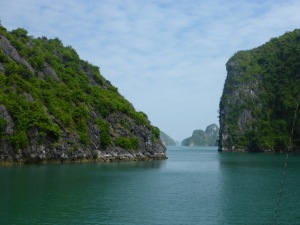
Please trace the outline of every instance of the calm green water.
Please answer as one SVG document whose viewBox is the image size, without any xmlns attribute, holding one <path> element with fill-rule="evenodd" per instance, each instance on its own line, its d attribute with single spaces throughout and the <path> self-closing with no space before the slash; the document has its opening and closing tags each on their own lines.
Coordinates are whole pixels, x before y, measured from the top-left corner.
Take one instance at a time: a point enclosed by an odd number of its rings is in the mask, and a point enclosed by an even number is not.
<svg viewBox="0 0 300 225">
<path fill-rule="evenodd" d="M 195 148 L 173 147 L 168 149 L 168 160 L 147 162 L 130 162 L 103 164 L 32 165 L 8 167 L 0 167 L 0 224 L 54 224 L 58 225 L 73 224 L 141 225 L 154 224 L 166 225 L 201 224 L 239 224 L 244 225 L 263 224 L 272 224 L 274 211 L 276 204 L 278 189 L 280 185 L 284 159 L 285 155 L 267 154 L 225 153 L 218 153 L 215 148 Z M 280 206 L 278 224 L 300 224 L 300 155 L 290 155 L 283 197 Z"/>
</svg>

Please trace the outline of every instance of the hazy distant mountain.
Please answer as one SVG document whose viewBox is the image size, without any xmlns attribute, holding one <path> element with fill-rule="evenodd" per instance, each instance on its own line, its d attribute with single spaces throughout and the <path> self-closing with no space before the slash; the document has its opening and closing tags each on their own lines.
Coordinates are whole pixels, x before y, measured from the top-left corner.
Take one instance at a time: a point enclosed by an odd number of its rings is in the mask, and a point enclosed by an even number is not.
<svg viewBox="0 0 300 225">
<path fill-rule="evenodd" d="M 216 124 L 212 124 L 208 126 L 205 131 L 201 130 L 195 130 L 192 135 L 191 137 L 184 139 L 181 143 L 182 146 L 217 146 L 217 142 L 219 133 L 219 128 Z"/>
<path fill-rule="evenodd" d="M 175 140 L 171 138 L 171 137 L 164 133 L 165 132 L 160 131 L 160 138 L 162 142 L 165 146 L 175 146 L 176 144 Z"/>
</svg>

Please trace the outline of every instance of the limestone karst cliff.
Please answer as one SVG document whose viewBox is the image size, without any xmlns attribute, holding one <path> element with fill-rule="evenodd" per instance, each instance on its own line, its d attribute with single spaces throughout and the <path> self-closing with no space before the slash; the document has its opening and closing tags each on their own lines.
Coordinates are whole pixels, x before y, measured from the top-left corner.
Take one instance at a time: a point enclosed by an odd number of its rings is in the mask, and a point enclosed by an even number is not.
<svg viewBox="0 0 300 225">
<path fill-rule="evenodd" d="M 123 160 L 166 159 L 166 148 L 159 139 L 160 132 L 158 128 L 150 124 L 146 114 L 136 111 L 130 102 L 125 99 L 112 84 L 101 75 L 98 67 L 80 59 L 75 50 L 69 46 L 65 47 L 59 39 L 35 38 L 28 35 L 26 30 L 21 28 L 8 32 L 4 27 L 0 25 L 0 162 L 33 162 L 83 160 L 98 160 L 102 161 Z"/>
<path fill-rule="evenodd" d="M 184 139 L 181 143 L 182 146 L 217 146 L 217 142 L 219 133 L 219 128 L 216 124 L 212 124 L 208 126 L 207 127 L 205 131 L 201 130 L 195 130 L 192 135 L 191 137 Z"/>
<path fill-rule="evenodd" d="M 294 120 L 295 110 L 299 100 L 300 86 L 300 30 L 296 29 L 277 38 L 273 38 L 268 42 L 261 46 L 251 50 L 238 52 L 230 58 L 226 65 L 227 75 L 219 107 L 220 135 L 219 150 L 224 151 L 284 151 L 288 149 L 290 137 Z M 292 140 L 291 150 L 300 151 L 300 113 L 298 113 L 295 124 Z"/>
</svg>

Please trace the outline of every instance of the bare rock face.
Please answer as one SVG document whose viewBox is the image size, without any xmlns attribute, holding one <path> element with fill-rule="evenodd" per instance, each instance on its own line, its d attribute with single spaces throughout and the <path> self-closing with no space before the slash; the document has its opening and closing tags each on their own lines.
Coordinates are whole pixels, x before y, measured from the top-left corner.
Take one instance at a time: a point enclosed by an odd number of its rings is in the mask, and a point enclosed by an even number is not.
<svg viewBox="0 0 300 225">
<path fill-rule="evenodd" d="M 60 81 L 55 71 L 49 64 L 45 63 L 42 69 L 42 72 L 44 76 L 48 76 L 47 75 L 51 77 L 56 81 L 58 82 Z"/>
<path fill-rule="evenodd" d="M 14 124 L 13 120 L 6 109 L 6 107 L 4 105 L 0 105 L 0 118 L 4 119 L 6 122 L 5 133 L 9 135 L 12 135 L 13 133 Z"/>
<path fill-rule="evenodd" d="M 10 58 L 18 63 L 25 65 L 32 73 L 34 73 L 34 69 L 31 66 L 25 59 L 21 57 L 16 49 L 10 44 L 9 40 L 5 37 L 0 35 L 0 46 L 3 52 L 7 54 Z"/>
<path fill-rule="evenodd" d="M 0 131 L 0 137 L 7 135 L 11 135 L 13 134 L 14 124 L 13 120 L 10 115 L 5 106 L 4 105 L 0 105 L 0 121 L 2 125 L 1 127 L 2 131 Z M 1 161 L 10 160 L 8 161 L 13 160 L 14 151 L 13 151 L 12 147 L 6 140 L 2 140 L 1 142 L 0 140 L 0 163 Z"/>
<path fill-rule="evenodd" d="M 220 104 L 220 142 L 219 149 L 223 151 L 244 151 L 236 142 L 232 140 L 231 136 L 233 132 L 238 134 L 243 135 L 249 130 L 249 124 L 252 124 L 254 121 L 253 113 L 251 108 L 240 108 L 239 106 L 248 104 L 248 102 L 254 102 L 258 100 L 259 91 L 259 86 L 260 74 L 253 74 L 253 79 L 245 81 L 241 80 L 242 75 L 239 69 L 239 60 L 231 59 L 227 64 L 227 72 L 228 70 L 227 78 L 225 82 L 226 87 L 230 85 L 230 87 L 222 97 Z M 236 123 L 234 128 L 227 123 L 233 115 L 236 115 Z M 258 103 L 256 107 L 260 107 Z"/>
</svg>

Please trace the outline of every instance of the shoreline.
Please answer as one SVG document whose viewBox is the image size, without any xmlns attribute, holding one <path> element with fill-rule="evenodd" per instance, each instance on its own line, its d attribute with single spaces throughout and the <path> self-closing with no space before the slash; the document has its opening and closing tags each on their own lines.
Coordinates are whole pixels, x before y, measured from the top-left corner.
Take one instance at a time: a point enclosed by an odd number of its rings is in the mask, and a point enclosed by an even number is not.
<svg viewBox="0 0 300 225">
<path fill-rule="evenodd" d="M 141 153 L 136 153 L 138 154 L 123 154 L 115 156 L 116 155 L 103 155 L 97 158 L 92 158 L 88 157 L 82 158 L 51 158 L 43 159 L 39 158 L 21 159 L 0 159 L 0 166 L 2 167 L 20 165 L 34 165 L 57 164 L 61 164 L 84 163 L 107 163 L 116 162 L 145 161 L 164 160 L 168 159 L 168 158 L 165 153 L 157 153 L 153 155 L 149 155 L 147 156 Z"/>
</svg>

